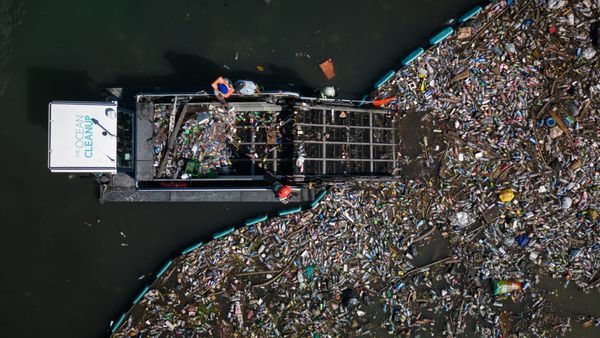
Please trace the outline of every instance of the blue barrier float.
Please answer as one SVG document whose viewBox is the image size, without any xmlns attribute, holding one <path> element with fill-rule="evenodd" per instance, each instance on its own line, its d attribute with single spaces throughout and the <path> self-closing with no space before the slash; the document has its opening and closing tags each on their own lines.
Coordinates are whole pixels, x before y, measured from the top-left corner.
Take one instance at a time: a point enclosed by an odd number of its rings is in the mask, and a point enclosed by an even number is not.
<svg viewBox="0 0 600 338">
<path fill-rule="evenodd" d="M 168 268 L 172 263 L 174 261 L 170 260 L 169 260 L 157 274 L 156 277 L 157 279 L 160 278 L 160 277 Z"/>
<path fill-rule="evenodd" d="M 283 216 L 291 214 L 298 212 L 299 212 L 303 209 L 299 206 L 298 207 L 290 209 L 284 210 L 280 210 L 278 213 L 279 216 Z"/>
<path fill-rule="evenodd" d="M 268 218 L 267 214 L 250 219 L 246 220 L 244 223 L 245 226 L 250 226 L 260 222 L 266 221 Z"/>
<path fill-rule="evenodd" d="M 221 232 L 217 233 L 213 235 L 213 239 L 217 239 L 227 235 L 234 231 L 236 229 L 233 227 L 230 228 L 225 230 Z"/>
<path fill-rule="evenodd" d="M 459 18 L 458 20 L 460 24 L 462 24 L 468 20 L 472 18 L 478 14 L 482 11 L 482 7 L 481 6 L 477 6 L 475 7 L 460 17 Z"/>
<path fill-rule="evenodd" d="M 403 66 L 407 66 L 408 65 L 418 57 L 422 54 L 424 53 L 424 49 L 420 47 L 418 48 L 412 52 L 401 61 L 401 63 Z"/>
<path fill-rule="evenodd" d="M 143 291 L 139 294 L 133 302 L 134 305 L 137 304 L 149 289 L 149 286 L 146 286 Z"/>
<path fill-rule="evenodd" d="M 393 70 L 391 70 L 383 76 L 380 80 L 378 80 L 374 86 L 375 89 L 379 89 L 379 88 L 393 77 L 396 72 Z"/>
<path fill-rule="evenodd" d="M 429 42 L 431 45 L 435 45 L 439 43 L 449 36 L 454 33 L 454 29 L 453 28 L 448 26 L 430 39 Z"/>
<path fill-rule="evenodd" d="M 317 196 L 313 202 L 311 202 L 311 208 L 313 208 L 317 206 L 318 204 L 323 198 L 326 195 L 327 191 L 328 190 L 322 190 Z"/>
<path fill-rule="evenodd" d="M 359 105 L 358 103 L 358 107 L 359 107 L 363 106 L 368 98 L 368 95 L 364 95 L 361 99 Z"/>
<path fill-rule="evenodd" d="M 125 318 L 126 317 L 126 313 L 123 313 L 122 315 L 113 326 L 111 330 L 111 333 L 114 333 L 118 328 L 122 322 Z"/>
<path fill-rule="evenodd" d="M 182 250 L 182 255 L 184 255 L 203 245 L 203 242 L 200 242 L 194 245 L 189 247 L 183 251 Z"/>
</svg>

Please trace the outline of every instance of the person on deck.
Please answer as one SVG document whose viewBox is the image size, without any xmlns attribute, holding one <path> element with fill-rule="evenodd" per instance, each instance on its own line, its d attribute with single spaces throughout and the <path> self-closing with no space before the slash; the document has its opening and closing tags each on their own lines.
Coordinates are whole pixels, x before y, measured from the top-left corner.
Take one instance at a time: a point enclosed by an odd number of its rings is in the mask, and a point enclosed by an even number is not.
<svg viewBox="0 0 600 338">
<path fill-rule="evenodd" d="M 260 91 L 258 87 L 255 82 L 248 80 L 238 80 L 235 84 L 235 88 L 238 93 L 244 96 L 249 96 L 257 94 L 260 94 Z"/>
<path fill-rule="evenodd" d="M 265 181 L 272 183 L 272 189 L 282 204 L 287 204 L 293 196 L 292 190 L 290 186 L 283 183 L 286 179 L 279 178 L 270 171 L 268 169 L 265 173 Z"/>
<path fill-rule="evenodd" d="M 231 84 L 230 80 L 222 77 L 218 77 L 212 84 L 213 90 L 214 88 L 214 93 L 218 98 L 225 99 L 232 95 L 234 92 L 234 90 Z"/>
<path fill-rule="evenodd" d="M 286 204 L 289 202 L 292 192 L 292 188 L 288 185 L 284 185 L 276 181 L 273 185 L 273 191 L 275 192 L 281 203 Z"/>
</svg>

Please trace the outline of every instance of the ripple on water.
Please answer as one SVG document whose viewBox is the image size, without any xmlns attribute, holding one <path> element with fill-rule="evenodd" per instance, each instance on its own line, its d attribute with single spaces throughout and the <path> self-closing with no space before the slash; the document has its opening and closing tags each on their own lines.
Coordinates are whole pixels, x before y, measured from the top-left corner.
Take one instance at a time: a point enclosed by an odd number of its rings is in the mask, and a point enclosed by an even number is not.
<svg viewBox="0 0 600 338">
<path fill-rule="evenodd" d="M 0 0 L 0 95 L 2 95 L 8 86 L 9 79 L 6 73 L 7 67 L 11 54 L 11 38 L 13 30 L 21 23 L 24 13 L 24 3 L 20 0 Z"/>
</svg>

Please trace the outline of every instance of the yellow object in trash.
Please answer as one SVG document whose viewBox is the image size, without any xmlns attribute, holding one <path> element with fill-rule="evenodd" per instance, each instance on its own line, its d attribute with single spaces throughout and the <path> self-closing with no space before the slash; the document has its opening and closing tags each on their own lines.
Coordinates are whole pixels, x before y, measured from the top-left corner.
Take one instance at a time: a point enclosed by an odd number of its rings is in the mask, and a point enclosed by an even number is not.
<svg viewBox="0 0 600 338">
<path fill-rule="evenodd" d="M 514 193 L 512 189 L 508 188 L 506 188 L 500 192 L 499 197 L 502 202 L 509 202 L 513 200 L 514 198 Z"/>
</svg>

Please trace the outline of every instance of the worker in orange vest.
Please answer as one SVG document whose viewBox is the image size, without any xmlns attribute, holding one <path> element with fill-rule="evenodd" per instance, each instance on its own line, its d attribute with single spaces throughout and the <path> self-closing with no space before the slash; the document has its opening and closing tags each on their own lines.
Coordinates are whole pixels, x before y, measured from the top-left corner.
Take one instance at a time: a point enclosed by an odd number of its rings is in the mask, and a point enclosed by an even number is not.
<svg viewBox="0 0 600 338">
<path fill-rule="evenodd" d="M 216 96 L 222 98 L 227 98 L 233 94 L 234 93 L 234 89 L 231 83 L 231 81 L 225 78 L 221 77 L 219 77 L 212 83 L 212 87 Z"/>
<path fill-rule="evenodd" d="M 292 188 L 288 185 L 284 185 L 276 181 L 273 185 L 273 190 L 276 194 L 279 199 L 282 203 L 286 204 L 289 202 L 292 192 Z"/>
</svg>

